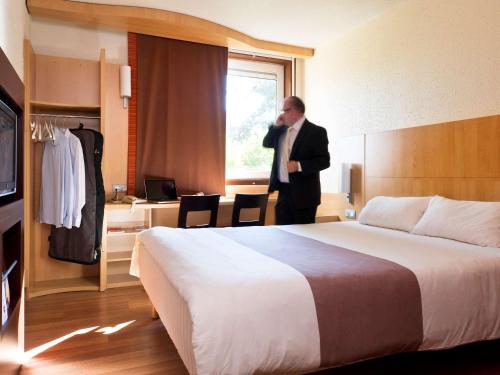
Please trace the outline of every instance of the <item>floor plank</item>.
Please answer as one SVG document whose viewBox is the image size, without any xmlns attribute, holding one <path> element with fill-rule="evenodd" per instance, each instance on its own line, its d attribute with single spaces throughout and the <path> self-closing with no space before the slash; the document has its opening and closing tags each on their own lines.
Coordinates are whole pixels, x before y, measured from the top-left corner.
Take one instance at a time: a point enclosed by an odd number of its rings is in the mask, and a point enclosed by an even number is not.
<svg viewBox="0 0 500 375">
<path fill-rule="evenodd" d="M 34 298 L 26 303 L 26 347 L 27 351 L 81 329 L 98 327 L 85 334 L 76 335 L 40 353 L 22 367 L 21 374 L 44 374 L 135 375 L 160 374 L 173 375 L 186 375 L 187 371 L 160 320 L 151 320 L 151 306 L 148 298 L 142 287 L 112 288 L 105 292 L 87 292 L 65 293 Z M 316 375 L 421 375 L 496 375 L 500 374 L 500 340 L 458 347 L 451 350 L 402 354 L 390 357 L 366 361 L 340 368 L 322 371 Z M 114 327 L 128 322 L 132 322 L 120 330 L 109 335 L 98 331 L 105 327 Z"/>
</svg>

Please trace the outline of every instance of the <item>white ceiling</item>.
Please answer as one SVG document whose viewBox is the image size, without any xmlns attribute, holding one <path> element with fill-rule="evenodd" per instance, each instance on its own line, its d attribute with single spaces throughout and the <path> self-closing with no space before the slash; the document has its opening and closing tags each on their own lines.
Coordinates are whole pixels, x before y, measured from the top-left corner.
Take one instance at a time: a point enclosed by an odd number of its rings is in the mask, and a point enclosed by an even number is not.
<svg viewBox="0 0 500 375">
<path fill-rule="evenodd" d="M 79 0 L 90 3 L 136 6 L 155 8 L 182 13 L 202 18 L 225 26 L 247 34 L 255 38 L 300 46 L 315 48 L 364 23 L 382 13 L 392 6 L 405 0 Z"/>
</svg>

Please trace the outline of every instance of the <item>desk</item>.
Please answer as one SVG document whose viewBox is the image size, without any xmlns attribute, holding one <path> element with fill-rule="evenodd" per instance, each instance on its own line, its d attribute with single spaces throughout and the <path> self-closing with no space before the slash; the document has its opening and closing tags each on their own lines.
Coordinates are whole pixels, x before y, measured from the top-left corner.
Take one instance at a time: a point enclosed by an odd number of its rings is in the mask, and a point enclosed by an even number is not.
<svg viewBox="0 0 500 375">
<path fill-rule="evenodd" d="M 333 215 L 331 216 L 316 216 L 315 221 L 316 223 L 320 223 L 335 222 L 340 221 L 340 219 L 338 215 Z"/>
<path fill-rule="evenodd" d="M 139 209 L 178 209 L 180 204 L 180 200 L 162 203 L 141 203 L 135 204 L 135 207 Z M 105 210 L 124 209 L 130 209 L 132 205 L 125 203 L 117 203 L 107 202 L 105 206 Z M 219 201 L 219 206 L 232 206 L 234 203 L 234 198 L 225 197 L 221 197 Z M 269 197 L 269 201 L 273 202 L 277 199 Z"/>
<path fill-rule="evenodd" d="M 108 288 L 140 285 L 140 280 L 128 274 L 130 266 L 131 257 L 136 235 L 142 230 L 160 225 L 162 226 L 177 227 L 179 201 L 158 204 L 152 203 L 143 203 L 135 204 L 133 212 L 131 212 L 132 204 L 117 203 L 106 203 L 103 224 L 102 247 L 100 266 L 99 288 L 102 292 Z M 234 198 L 220 197 L 217 226 L 230 226 Z M 276 198 L 270 195 L 266 215 L 266 225 L 274 224 L 275 220 L 274 209 Z M 188 217 L 190 223 L 195 224 L 205 222 L 207 212 L 191 212 Z M 241 217 L 248 220 L 255 215 L 257 209 L 241 210 Z"/>
</svg>

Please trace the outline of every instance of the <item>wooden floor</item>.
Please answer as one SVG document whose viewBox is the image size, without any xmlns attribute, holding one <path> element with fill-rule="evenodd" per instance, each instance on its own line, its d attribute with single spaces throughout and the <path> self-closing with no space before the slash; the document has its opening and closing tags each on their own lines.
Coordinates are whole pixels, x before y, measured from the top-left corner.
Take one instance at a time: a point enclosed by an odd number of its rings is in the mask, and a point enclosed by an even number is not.
<svg viewBox="0 0 500 375">
<path fill-rule="evenodd" d="M 151 320 L 151 306 L 148 298 L 142 287 L 109 289 L 105 292 L 87 292 L 65 293 L 33 298 L 26 303 L 26 323 L 25 348 L 27 352 L 32 349 L 79 330 L 94 327 L 98 327 L 85 334 L 78 334 L 42 352 L 23 365 L 21 374 L 133 374 L 187 374 L 185 367 L 160 320 Z M 106 327 L 112 327 L 133 321 L 115 333 L 105 334 L 99 330 Z"/>
<path fill-rule="evenodd" d="M 57 339 L 70 335 L 66 340 L 41 352 L 25 363 L 21 370 L 20 374 L 118 374 L 122 375 L 157 374 L 188 374 L 174 346 L 160 320 L 151 320 L 151 305 L 142 287 L 127 288 L 111 289 L 103 293 L 95 292 L 66 293 L 35 298 L 26 303 L 26 352 Z M 451 350 L 403 354 L 391 357 L 367 361 L 352 365 L 320 372 L 316 375 L 415 375 L 419 374 L 432 375 L 491 375 L 500 374 L 500 340 L 465 346 Z M 77 330 L 87 329 L 88 333 L 74 334 Z M 110 333 L 113 327 L 120 330 Z"/>
</svg>

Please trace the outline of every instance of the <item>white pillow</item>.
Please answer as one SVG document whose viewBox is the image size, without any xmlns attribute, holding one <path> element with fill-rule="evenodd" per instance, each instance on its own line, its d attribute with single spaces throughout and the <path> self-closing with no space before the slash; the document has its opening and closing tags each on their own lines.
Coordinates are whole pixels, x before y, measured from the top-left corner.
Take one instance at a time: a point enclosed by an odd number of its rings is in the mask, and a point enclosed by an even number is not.
<svg viewBox="0 0 500 375">
<path fill-rule="evenodd" d="M 457 201 L 437 196 L 432 198 L 428 208 L 423 216 L 414 228 L 412 233 L 429 236 L 441 237 L 482 246 L 493 247 L 500 247 L 500 202 Z"/>
<path fill-rule="evenodd" d="M 423 215 L 431 198 L 429 197 L 391 197 L 379 196 L 369 200 L 359 215 L 359 223 L 364 224 L 410 232 Z"/>
</svg>

